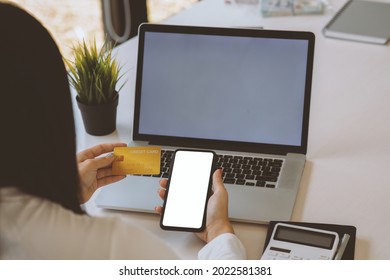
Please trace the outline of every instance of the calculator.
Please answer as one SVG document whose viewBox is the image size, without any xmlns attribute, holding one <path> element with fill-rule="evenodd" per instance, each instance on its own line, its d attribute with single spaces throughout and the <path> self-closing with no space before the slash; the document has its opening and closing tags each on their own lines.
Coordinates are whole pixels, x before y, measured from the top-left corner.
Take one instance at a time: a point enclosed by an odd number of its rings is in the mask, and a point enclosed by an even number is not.
<svg viewBox="0 0 390 280">
<path fill-rule="evenodd" d="M 339 242 L 339 236 L 337 232 L 329 231 L 313 228 L 283 223 L 276 223 L 269 242 L 261 258 L 263 260 L 329 260 L 333 259 L 338 248 Z"/>
</svg>

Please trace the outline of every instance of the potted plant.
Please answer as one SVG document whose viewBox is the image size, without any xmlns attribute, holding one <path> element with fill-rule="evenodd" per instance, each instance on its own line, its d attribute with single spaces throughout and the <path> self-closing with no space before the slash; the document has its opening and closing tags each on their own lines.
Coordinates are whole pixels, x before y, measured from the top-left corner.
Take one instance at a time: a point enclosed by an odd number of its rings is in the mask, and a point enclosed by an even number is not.
<svg viewBox="0 0 390 280">
<path fill-rule="evenodd" d="M 89 48 L 84 40 L 73 47 L 73 52 L 74 60 L 65 60 L 69 70 L 68 74 L 71 84 L 77 92 L 76 101 L 81 112 L 84 125 L 87 132 L 92 135 L 105 135 L 113 132 L 116 128 L 116 113 L 119 97 L 118 93 L 123 86 L 123 84 L 117 91 L 116 86 L 121 77 L 119 73 L 121 69 L 112 55 L 113 48 L 111 43 L 106 42 L 99 51 L 96 46 L 96 41 L 95 39 Z"/>
</svg>

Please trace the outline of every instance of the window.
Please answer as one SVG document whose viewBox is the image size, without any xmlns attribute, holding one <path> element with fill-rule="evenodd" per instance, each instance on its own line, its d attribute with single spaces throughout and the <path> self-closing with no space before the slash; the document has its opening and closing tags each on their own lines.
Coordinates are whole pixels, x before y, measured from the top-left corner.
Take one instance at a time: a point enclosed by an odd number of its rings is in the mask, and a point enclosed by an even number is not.
<svg viewBox="0 0 390 280">
<path fill-rule="evenodd" d="M 15 3 L 34 15 L 51 33 L 58 45 L 63 56 L 70 59 L 72 54 L 71 48 L 73 44 L 79 41 L 83 38 L 88 42 L 96 38 L 98 46 L 102 45 L 105 37 L 102 16 L 102 0 L 65 0 L 61 1 L 45 0 L 8 0 L 7 2 Z M 147 0 L 148 18 L 150 22 L 159 22 L 179 11 L 188 7 L 198 0 Z"/>
</svg>

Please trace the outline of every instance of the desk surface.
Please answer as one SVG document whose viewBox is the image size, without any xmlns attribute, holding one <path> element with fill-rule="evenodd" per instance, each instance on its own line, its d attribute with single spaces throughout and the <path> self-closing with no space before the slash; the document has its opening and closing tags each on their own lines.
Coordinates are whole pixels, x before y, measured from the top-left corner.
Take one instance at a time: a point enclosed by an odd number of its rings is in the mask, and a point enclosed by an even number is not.
<svg viewBox="0 0 390 280">
<path fill-rule="evenodd" d="M 220 26 L 261 26 L 268 29 L 307 30 L 315 33 L 316 39 L 307 161 L 292 218 L 293 221 L 344 224 L 357 226 L 356 259 L 390 259 L 390 224 L 388 216 L 390 215 L 390 77 L 390 46 L 375 45 L 325 38 L 320 31 L 345 1 L 333 1 L 333 8 L 322 15 L 286 17 L 262 18 L 257 7 L 246 5 L 226 5 L 223 0 L 203 0 L 165 22 L 171 24 L 182 24 Z M 96 137 L 86 134 L 81 119 L 79 110 L 74 105 L 78 151 L 99 143 L 116 141 L 129 142 L 131 138 L 133 111 L 137 46 L 137 37 L 116 48 L 118 61 L 125 64 L 127 83 L 120 93 L 117 121 L 117 131 L 105 137 Z M 197 252 L 203 244 L 191 233 L 168 232 L 160 230 L 157 215 L 102 210 L 94 206 L 95 194 L 86 206 L 91 215 L 118 215 L 142 226 L 158 236 L 175 250 L 180 257 L 187 259 L 196 258 Z M 234 229 L 246 248 L 249 259 L 260 259 L 267 230 L 267 226 L 239 223 L 234 223 Z"/>
</svg>

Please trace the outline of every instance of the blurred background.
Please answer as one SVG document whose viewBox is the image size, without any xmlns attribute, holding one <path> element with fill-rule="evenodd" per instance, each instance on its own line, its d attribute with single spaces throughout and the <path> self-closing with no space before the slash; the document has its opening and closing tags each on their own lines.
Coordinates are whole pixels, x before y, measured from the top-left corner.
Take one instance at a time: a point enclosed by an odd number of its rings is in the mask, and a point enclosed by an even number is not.
<svg viewBox="0 0 390 280">
<path fill-rule="evenodd" d="M 114 41 L 112 37 L 116 34 L 124 41 L 135 35 L 139 23 L 147 21 L 154 23 L 158 23 L 180 11 L 189 7 L 199 0 L 60 0 L 8 0 L 2 2 L 11 2 L 20 6 L 35 16 L 49 30 L 56 41 L 64 57 L 70 59 L 72 55 L 71 47 L 76 43 L 84 38 L 88 43 L 95 38 L 98 46 L 102 45 L 107 31 L 115 34 L 107 37 Z M 131 19 L 131 32 L 129 33 L 126 27 L 130 17 Z"/>
</svg>

